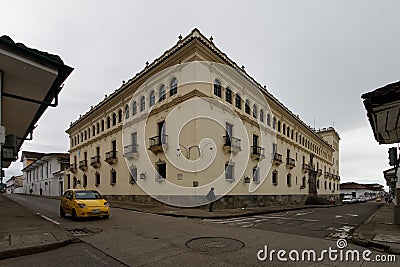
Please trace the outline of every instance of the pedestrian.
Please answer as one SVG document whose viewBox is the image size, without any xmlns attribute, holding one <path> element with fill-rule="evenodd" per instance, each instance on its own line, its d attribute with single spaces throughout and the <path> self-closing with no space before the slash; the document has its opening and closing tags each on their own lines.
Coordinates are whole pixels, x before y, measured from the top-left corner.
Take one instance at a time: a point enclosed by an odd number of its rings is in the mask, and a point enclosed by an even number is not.
<svg viewBox="0 0 400 267">
<path fill-rule="evenodd" d="M 213 204 L 215 200 L 215 198 L 214 187 L 211 187 L 209 192 L 207 193 L 206 197 L 209 202 L 210 202 L 209 211 L 209 212 L 213 212 Z"/>
<path fill-rule="evenodd" d="M 33 192 L 33 191 L 32 187 L 29 191 L 30 193 L 31 196 Z"/>
<path fill-rule="evenodd" d="M 40 196 L 42 196 L 43 190 L 41 187 L 39 191 L 40 191 Z"/>
<path fill-rule="evenodd" d="M 330 198 L 330 203 L 331 205 L 335 205 L 335 201 L 332 195 Z"/>
<path fill-rule="evenodd" d="M 388 204 L 389 198 L 388 200 L 388 196 L 386 196 L 385 199 L 386 204 Z"/>
</svg>

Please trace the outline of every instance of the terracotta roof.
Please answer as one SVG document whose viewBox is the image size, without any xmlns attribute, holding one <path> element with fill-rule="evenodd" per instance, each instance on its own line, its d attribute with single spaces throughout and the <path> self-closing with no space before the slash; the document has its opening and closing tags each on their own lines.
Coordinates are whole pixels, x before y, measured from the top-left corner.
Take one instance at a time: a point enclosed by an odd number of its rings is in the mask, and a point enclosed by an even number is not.
<svg viewBox="0 0 400 267">
<path fill-rule="evenodd" d="M 9 37 L 10 36 L 4 35 L 0 37 L 0 42 L 7 43 L 10 45 L 17 47 L 22 50 L 25 50 L 35 54 L 39 56 L 44 57 L 48 59 L 56 62 L 60 64 L 64 64 L 60 57 L 57 55 L 51 54 L 47 52 L 42 51 L 32 48 L 30 48 L 26 46 L 22 43 L 16 43 Z"/>
<path fill-rule="evenodd" d="M 400 100 L 400 81 L 386 85 L 371 92 L 366 93 L 361 96 L 364 100 L 366 107 L 369 106 L 380 105 L 386 103 L 394 102 L 395 101 Z"/>
</svg>

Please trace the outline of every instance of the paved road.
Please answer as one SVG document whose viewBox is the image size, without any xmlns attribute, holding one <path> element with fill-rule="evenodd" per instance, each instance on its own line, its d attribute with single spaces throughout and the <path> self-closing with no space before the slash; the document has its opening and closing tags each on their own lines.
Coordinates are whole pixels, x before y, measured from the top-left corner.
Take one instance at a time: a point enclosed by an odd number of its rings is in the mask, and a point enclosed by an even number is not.
<svg viewBox="0 0 400 267">
<path fill-rule="evenodd" d="M 333 208 L 324 208 L 308 209 L 295 211 L 291 211 L 262 215 L 258 215 L 240 218 L 203 220 L 204 222 L 209 223 L 222 224 L 247 228 L 254 228 L 271 231 L 320 238 L 349 238 L 354 229 L 376 211 L 380 204 L 375 202 L 367 202 L 348 205 L 337 206 Z"/>
<path fill-rule="evenodd" d="M 256 227 L 240 227 L 228 225 L 223 223 L 207 222 L 194 219 L 179 218 L 149 214 L 120 209 L 112 209 L 110 218 L 106 220 L 101 219 L 83 220 L 79 222 L 74 222 L 69 218 L 61 218 L 58 214 L 59 201 L 52 199 L 15 195 L 11 197 L 36 212 L 45 216 L 66 229 L 75 230 L 81 240 L 96 250 L 92 250 L 84 244 L 83 249 L 88 249 L 86 257 L 97 256 L 101 265 L 102 260 L 106 261 L 116 259 L 121 263 L 131 266 L 256 266 L 264 265 L 273 266 L 319 266 L 323 263 L 327 266 L 343 266 L 343 262 L 332 262 L 327 257 L 321 262 L 311 262 L 307 261 L 295 262 L 281 262 L 276 259 L 272 261 L 260 262 L 257 257 L 257 253 L 267 245 L 269 250 L 277 249 L 294 250 L 300 251 L 314 249 L 319 255 L 322 249 L 336 248 L 336 240 L 327 240 L 305 236 L 271 231 Z M 78 266 L 73 263 L 72 258 L 75 254 L 81 258 L 85 255 L 74 253 L 75 245 L 64 248 L 62 255 L 72 261 L 60 266 Z M 58 251 L 53 251 L 28 257 L 43 265 L 48 262 L 47 257 L 57 257 L 52 255 Z M 350 264 L 346 262 L 345 266 L 376 266 L 362 260 Z M 362 251 L 365 249 L 348 243 L 347 248 Z M 25 266 L 25 258 L 17 258 L 22 260 L 20 265 L 16 261 L 14 266 Z M 318 214 L 318 208 L 311 213 Z M 392 263 L 386 266 L 398 266 Z M 290 216 L 296 217 L 296 213 Z M 0 261 L 2 265 L 4 261 Z"/>
</svg>

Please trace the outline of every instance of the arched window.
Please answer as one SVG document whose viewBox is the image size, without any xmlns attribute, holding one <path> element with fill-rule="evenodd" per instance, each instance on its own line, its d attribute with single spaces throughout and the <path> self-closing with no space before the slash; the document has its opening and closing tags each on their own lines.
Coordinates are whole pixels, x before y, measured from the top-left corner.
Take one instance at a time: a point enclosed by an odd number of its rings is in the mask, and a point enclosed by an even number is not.
<svg viewBox="0 0 400 267">
<path fill-rule="evenodd" d="M 170 96 L 172 96 L 176 94 L 177 94 L 177 79 L 175 77 L 171 80 L 170 85 Z"/>
<path fill-rule="evenodd" d="M 222 89 L 221 82 L 217 79 L 215 80 L 214 81 L 214 95 L 219 96 L 217 97 L 221 97 L 222 93 Z"/>
<path fill-rule="evenodd" d="M 235 104 L 236 108 L 241 109 L 242 109 L 242 103 L 241 96 L 238 94 L 236 94 L 235 99 Z"/>
<path fill-rule="evenodd" d="M 145 109 L 145 96 L 142 96 L 140 99 L 140 112 L 144 111 Z"/>
<path fill-rule="evenodd" d="M 107 128 L 108 130 L 111 126 L 111 119 L 109 115 L 107 118 Z"/>
<path fill-rule="evenodd" d="M 271 126 L 271 117 L 270 113 L 268 113 L 266 118 L 267 122 L 267 125 L 270 126 Z"/>
<path fill-rule="evenodd" d="M 250 114 L 250 101 L 247 99 L 245 102 L 245 112 L 248 114 Z"/>
<path fill-rule="evenodd" d="M 150 93 L 150 99 L 149 104 L 151 108 L 155 103 L 155 93 L 153 89 Z"/>
<path fill-rule="evenodd" d="M 254 104 L 253 107 L 253 116 L 256 120 L 258 116 L 258 109 L 256 104 Z"/>
<path fill-rule="evenodd" d="M 227 87 L 225 91 L 225 101 L 231 104 L 232 104 L 232 93 L 231 89 Z"/>
<path fill-rule="evenodd" d="M 162 84 L 159 89 L 159 102 L 160 102 L 166 99 L 165 85 L 163 84 Z"/>
<path fill-rule="evenodd" d="M 118 112 L 118 123 L 121 123 L 122 122 L 122 118 L 123 114 L 121 108 Z"/>
<path fill-rule="evenodd" d="M 129 105 L 126 105 L 125 108 L 125 119 L 128 119 L 130 115 L 129 112 Z"/>
<path fill-rule="evenodd" d="M 135 100 L 132 104 L 132 112 L 133 110 L 132 114 L 135 115 L 137 114 L 137 103 Z"/>
<path fill-rule="evenodd" d="M 260 109 L 260 121 L 263 122 L 264 122 L 264 113 L 263 109 Z"/>
</svg>

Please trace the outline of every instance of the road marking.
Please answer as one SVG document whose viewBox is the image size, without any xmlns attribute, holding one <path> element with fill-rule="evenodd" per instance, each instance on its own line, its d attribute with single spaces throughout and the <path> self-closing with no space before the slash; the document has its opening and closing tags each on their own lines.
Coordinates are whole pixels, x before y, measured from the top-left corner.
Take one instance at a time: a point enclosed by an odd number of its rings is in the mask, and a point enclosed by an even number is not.
<svg viewBox="0 0 400 267">
<path fill-rule="evenodd" d="M 57 225 L 61 224 L 60 223 L 54 220 L 53 220 L 50 218 L 44 215 L 39 214 L 41 213 L 36 213 L 36 214 L 44 219 L 49 221 Z"/>
<path fill-rule="evenodd" d="M 340 218 L 344 216 L 339 215 L 335 215 L 335 218 Z"/>
<path fill-rule="evenodd" d="M 346 214 L 353 217 L 358 217 L 358 215 L 356 214 Z"/>
</svg>

